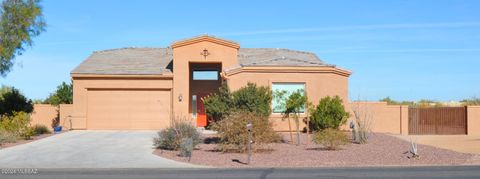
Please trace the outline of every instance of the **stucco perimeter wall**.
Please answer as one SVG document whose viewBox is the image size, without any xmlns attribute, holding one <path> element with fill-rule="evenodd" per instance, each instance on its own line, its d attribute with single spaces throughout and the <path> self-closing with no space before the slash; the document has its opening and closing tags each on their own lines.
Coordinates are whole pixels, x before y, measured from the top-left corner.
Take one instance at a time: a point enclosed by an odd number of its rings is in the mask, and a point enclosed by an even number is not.
<svg viewBox="0 0 480 179">
<path fill-rule="evenodd" d="M 58 108 L 55 106 L 47 104 L 34 104 L 34 110 L 31 115 L 31 125 L 43 125 L 47 127 L 51 130 L 51 128 L 52 120 L 56 118 L 57 116 L 57 112 Z M 72 113 L 73 105 L 71 104 L 62 104 L 59 106 L 60 118 L 60 125 L 64 126 L 65 129 L 69 129 L 68 122 L 68 118 L 71 114 Z"/>
<path fill-rule="evenodd" d="M 468 127 L 467 131 L 468 135 L 471 135 L 480 136 L 480 106 L 468 106 L 467 109 L 467 119 L 468 119 L 467 123 Z"/>
<path fill-rule="evenodd" d="M 369 122 L 372 132 L 387 133 L 408 135 L 408 106 L 400 105 L 389 105 L 385 102 L 350 102 L 351 116 L 350 120 L 353 120 L 355 118 L 353 110 L 357 110 L 363 116 L 370 116 L 370 122 Z"/>
<path fill-rule="evenodd" d="M 73 107 L 71 117 L 71 125 L 73 129 L 86 129 L 87 125 L 87 95 L 89 89 L 104 89 L 119 90 L 142 89 L 172 89 L 173 83 L 171 78 L 164 77 L 160 76 L 154 77 L 144 77 L 140 76 L 132 77 L 105 77 L 99 76 L 97 77 L 73 77 Z"/>
<path fill-rule="evenodd" d="M 286 82 L 305 83 L 305 89 L 309 100 L 316 105 L 320 99 L 326 96 L 333 96 L 337 95 L 341 97 L 345 105 L 348 104 L 348 77 L 332 73 L 313 73 L 303 72 L 305 73 L 295 72 L 288 73 L 282 72 L 242 72 L 228 77 L 228 84 L 231 90 L 234 91 L 242 87 L 247 85 L 248 82 L 256 83 L 258 85 L 272 87 L 272 83 L 281 82 Z M 289 131 L 288 120 L 282 120 L 281 114 L 275 114 L 275 113 L 270 116 L 276 131 Z M 291 119 L 292 130 L 295 130 L 295 122 Z M 301 130 L 306 126 L 302 121 L 299 126 Z M 300 117 L 305 119 L 305 114 Z"/>
<path fill-rule="evenodd" d="M 56 118 L 57 116 L 57 107 L 47 104 L 34 104 L 34 110 L 31 114 L 31 125 L 42 125 L 47 126 L 51 131 L 51 128 L 52 120 Z"/>
<path fill-rule="evenodd" d="M 60 125 L 63 126 L 64 129 L 71 129 L 72 127 L 70 122 L 71 116 L 73 112 L 73 104 L 60 104 Z"/>
</svg>

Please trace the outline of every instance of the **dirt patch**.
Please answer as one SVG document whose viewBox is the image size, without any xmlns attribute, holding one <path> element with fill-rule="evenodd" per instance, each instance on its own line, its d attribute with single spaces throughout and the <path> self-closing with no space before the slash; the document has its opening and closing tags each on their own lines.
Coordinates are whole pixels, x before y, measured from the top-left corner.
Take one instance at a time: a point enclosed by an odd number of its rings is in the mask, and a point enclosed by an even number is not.
<svg viewBox="0 0 480 179">
<path fill-rule="evenodd" d="M 246 165 L 247 158 L 247 154 L 233 153 L 223 153 L 215 150 L 216 144 L 212 142 L 205 144 L 200 144 L 194 152 L 190 161 L 186 158 L 178 157 L 179 151 L 154 150 L 154 154 L 174 160 L 200 165 L 219 167 L 323 167 L 348 166 L 352 167 L 359 166 L 402 166 L 425 165 L 458 165 L 468 163 L 474 155 L 456 152 L 424 145 L 418 145 L 418 150 L 420 155 L 420 159 L 409 159 L 405 152 L 409 150 L 410 146 L 409 142 L 390 136 L 383 134 L 376 133 L 371 135 L 370 139 L 368 144 L 351 144 L 344 146 L 342 150 L 332 151 L 324 150 L 322 146 L 313 144 L 296 146 L 296 145 L 285 143 L 278 143 L 269 145 L 272 150 L 253 154 L 250 165 Z M 306 141 L 306 136 L 304 133 L 301 138 Z M 288 140 L 289 136 L 283 135 L 284 139 Z"/>
<path fill-rule="evenodd" d="M 0 146 L 0 150 L 3 149 L 15 146 L 32 142 L 38 140 L 48 137 L 52 136 L 53 135 L 57 135 L 65 132 L 67 131 L 62 131 L 62 132 L 55 134 L 52 133 L 48 134 L 43 134 L 35 136 L 32 136 L 31 140 L 18 139 L 15 143 L 5 143 Z"/>
</svg>

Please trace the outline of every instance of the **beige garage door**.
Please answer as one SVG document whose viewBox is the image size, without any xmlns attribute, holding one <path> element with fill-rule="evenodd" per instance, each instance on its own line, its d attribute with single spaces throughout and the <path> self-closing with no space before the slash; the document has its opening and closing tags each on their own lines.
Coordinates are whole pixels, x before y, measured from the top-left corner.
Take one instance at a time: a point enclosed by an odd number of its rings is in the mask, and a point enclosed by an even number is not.
<svg viewBox="0 0 480 179">
<path fill-rule="evenodd" d="M 87 117 L 87 129 L 101 129 L 124 130 L 135 130 L 158 129 L 164 128 L 169 125 L 171 100 L 170 91 L 166 90 L 88 90 Z"/>
</svg>

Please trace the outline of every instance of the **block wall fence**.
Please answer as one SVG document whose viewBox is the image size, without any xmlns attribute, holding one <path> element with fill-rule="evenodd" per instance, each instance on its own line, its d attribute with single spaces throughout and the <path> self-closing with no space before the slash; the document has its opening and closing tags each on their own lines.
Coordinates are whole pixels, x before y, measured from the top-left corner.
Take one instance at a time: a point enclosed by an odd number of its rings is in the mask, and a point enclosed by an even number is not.
<svg viewBox="0 0 480 179">
<path fill-rule="evenodd" d="M 346 125 L 342 126 L 342 129 L 349 130 L 348 125 L 351 120 L 354 119 L 354 114 L 352 109 L 356 108 L 362 111 L 366 111 L 371 118 L 371 130 L 374 132 L 408 135 L 408 106 L 404 105 L 389 105 L 385 102 L 349 102 L 347 108 L 351 114 L 351 116 Z M 46 104 L 34 104 L 34 110 L 31 115 L 31 125 L 41 124 L 50 128 L 52 120 L 57 116 L 57 109 L 60 113 L 60 124 L 66 129 L 70 129 L 71 124 L 69 118 L 72 113 L 72 104 L 62 104 L 58 107 Z M 480 135 L 480 106 L 467 106 L 467 135 Z M 288 123 L 286 120 L 276 119 L 272 119 L 276 131 L 288 131 Z M 292 130 L 295 130 L 295 122 L 291 119 Z M 305 126 L 302 121 L 301 126 L 302 130 Z"/>
</svg>

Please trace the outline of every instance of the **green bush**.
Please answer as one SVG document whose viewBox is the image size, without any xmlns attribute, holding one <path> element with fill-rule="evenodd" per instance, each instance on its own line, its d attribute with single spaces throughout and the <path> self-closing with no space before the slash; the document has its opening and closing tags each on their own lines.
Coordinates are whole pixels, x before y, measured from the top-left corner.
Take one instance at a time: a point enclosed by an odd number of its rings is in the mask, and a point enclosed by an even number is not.
<svg viewBox="0 0 480 179">
<path fill-rule="evenodd" d="M 188 122 L 180 121 L 182 122 L 173 122 L 173 124 L 169 127 L 158 132 L 158 137 L 155 137 L 153 142 L 155 147 L 160 149 L 171 150 L 176 150 L 180 149 L 181 145 L 182 139 L 187 138 L 191 138 L 193 143 L 193 148 L 201 142 L 200 133 L 197 131 L 195 126 Z"/>
<path fill-rule="evenodd" d="M 44 125 L 37 124 L 33 126 L 33 128 L 35 132 L 36 135 L 46 134 L 50 133 L 49 129 Z"/>
<path fill-rule="evenodd" d="M 275 132 L 270 121 L 269 122 L 268 117 L 262 116 L 258 116 L 252 113 L 240 112 L 235 112 L 229 116 L 224 119 L 213 124 L 212 128 L 217 131 L 220 138 L 218 149 L 224 152 L 246 152 L 248 145 L 248 134 L 246 126 L 250 121 L 253 127 L 252 134 L 252 138 L 254 142 L 254 150 L 262 148 L 264 144 L 277 142 L 281 139 Z"/>
<path fill-rule="evenodd" d="M 233 98 L 233 102 L 235 109 L 246 112 L 252 113 L 258 116 L 268 116 L 271 114 L 271 110 L 272 92 L 268 87 L 260 86 L 259 87 L 254 83 L 248 83 L 247 86 L 243 87 L 236 91 L 232 93 Z"/>
<path fill-rule="evenodd" d="M 212 94 L 206 97 L 202 98 L 206 111 L 206 113 L 209 118 L 209 120 L 213 122 L 218 121 L 224 118 L 229 115 L 231 111 L 231 107 L 233 106 L 232 96 L 226 83 L 223 83 L 221 87 L 219 89 L 219 93 Z"/>
<path fill-rule="evenodd" d="M 328 150 L 336 150 L 340 148 L 340 146 L 344 145 L 348 143 L 348 139 L 346 134 L 343 132 L 336 129 L 327 128 L 319 132 L 315 132 L 313 140 L 316 144 L 320 144 L 322 145 Z"/>
<path fill-rule="evenodd" d="M 11 87 L 2 86 L 2 88 L 0 91 L 0 115 L 12 116 L 14 112 L 22 112 L 31 113 L 33 110 L 33 106 L 32 101 L 27 99 L 18 89 Z"/>
<path fill-rule="evenodd" d="M 248 83 L 247 86 L 243 87 L 236 91 L 230 92 L 226 83 L 223 83 L 219 90 L 219 93 L 210 95 L 202 99 L 204 103 L 207 115 L 211 120 L 213 122 L 221 120 L 233 113 L 237 111 L 241 111 L 255 114 L 259 116 L 269 116 L 271 113 L 271 106 L 272 94 L 271 90 L 267 87 L 260 86 L 260 87 L 253 83 Z"/>
<path fill-rule="evenodd" d="M 22 138 L 26 140 L 30 140 L 32 139 L 31 137 L 35 135 L 36 135 L 35 130 L 34 128 L 30 127 L 27 128 L 27 129 L 20 134 Z"/>
<path fill-rule="evenodd" d="M 28 135 L 32 132 L 30 126 L 29 128 L 30 122 L 30 115 L 24 112 L 12 112 L 14 113 L 10 116 L 3 116 L 1 121 L 0 122 L 0 130 L 11 134 L 15 136 L 16 137 L 28 137 Z"/>
<path fill-rule="evenodd" d="M 342 101 L 339 96 L 331 97 L 327 96 L 327 97 L 321 99 L 318 105 L 314 107 L 310 115 L 310 129 L 313 131 L 317 131 L 329 128 L 338 129 L 341 125 L 345 124 L 350 114 L 346 111 L 342 103 Z"/>
</svg>

